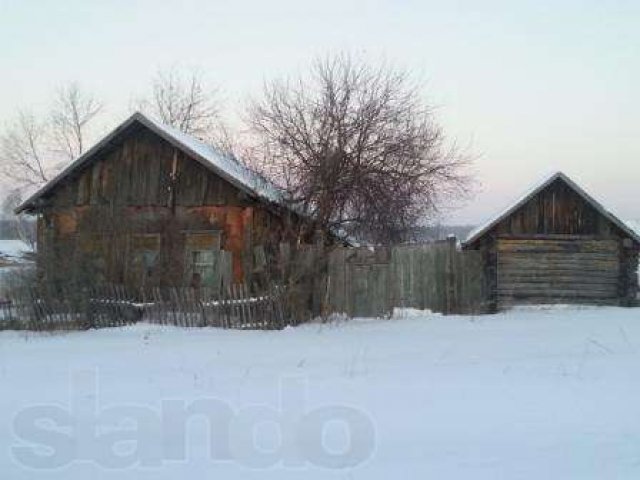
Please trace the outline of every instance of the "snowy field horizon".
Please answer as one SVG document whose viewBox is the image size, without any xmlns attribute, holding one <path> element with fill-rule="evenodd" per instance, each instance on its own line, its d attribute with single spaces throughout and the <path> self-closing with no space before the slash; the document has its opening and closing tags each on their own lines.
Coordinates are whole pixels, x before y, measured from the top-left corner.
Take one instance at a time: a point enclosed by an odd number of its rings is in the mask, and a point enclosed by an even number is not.
<svg viewBox="0 0 640 480">
<path fill-rule="evenodd" d="M 222 478 L 361 479 L 416 478 L 478 479 L 601 478 L 634 479 L 640 475 L 640 418 L 633 413 L 640 400 L 640 315 L 638 309 L 556 306 L 518 309 L 487 316 L 442 316 L 423 311 L 397 310 L 392 319 L 356 319 L 346 322 L 308 324 L 279 331 L 233 331 L 210 328 L 186 329 L 148 324 L 82 332 L 48 333 L 0 332 L 0 373 L 4 393 L 0 398 L 0 468 L 3 478 L 98 479 L 194 478 L 207 471 Z M 197 405 L 214 405 L 230 415 L 230 429 L 195 414 Z M 194 409 L 177 419 L 165 410 L 171 404 Z M 53 449 L 45 447 L 55 440 L 68 439 Z M 242 443 L 252 431 L 252 443 Z"/>
</svg>

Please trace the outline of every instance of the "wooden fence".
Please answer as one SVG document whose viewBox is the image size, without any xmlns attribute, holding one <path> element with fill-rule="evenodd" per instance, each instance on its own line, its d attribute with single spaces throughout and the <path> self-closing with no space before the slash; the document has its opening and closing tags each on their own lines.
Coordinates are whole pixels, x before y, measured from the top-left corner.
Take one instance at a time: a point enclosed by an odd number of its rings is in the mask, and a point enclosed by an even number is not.
<svg viewBox="0 0 640 480">
<path fill-rule="evenodd" d="M 0 302 L 0 329 L 42 330 L 47 331 L 115 327 L 133 324 L 140 321 L 186 327 L 201 327 L 210 326 L 241 329 L 281 329 L 292 321 L 288 319 L 282 293 L 275 290 L 253 294 L 245 284 L 233 284 L 223 293 L 191 288 L 156 288 L 135 292 L 129 291 L 123 287 L 110 285 L 98 288 L 55 291 L 51 289 L 35 288 L 12 292 L 11 298 Z"/>
<path fill-rule="evenodd" d="M 391 247 L 361 248 L 342 247 L 323 249 L 316 247 L 305 247 L 297 253 L 292 253 L 290 263 L 295 265 L 288 270 L 299 270 L 312 269 L 306 281 L 306 293 L 310 298 L 308 302 L 314 315 L 336 313 L 345 313 L 351 317 L 377 317 L 390 315 L 394 307 L 424 309 L 449 314 L 475 314 L 489 311 L 488 290 L 484 275 L 482 256 L 478 251 L 460 251 L 456 246 L 456 239 L 446 241 L 415 245 L 403 245 Z M 321 269 L 324 260 L 327 268 Z M 305 278 L 302 273 L 297 278 Z"/>
<path fill-rule="evenodd" d="M 234 284 L 222 295 L 215 295 L 203 296 L 203 291 L 190 288 L 153 289 L 151 301 L 143 306 L 143 319 L 152 323 L 156 323 L 190 327 L 199 327 L 212 326 L 224 328 L 249 329 L 280 329 L 291 323 L 287 316 L 282 294 L 276 289 L 266 292 L 252 294 L 246 284 Z"/>
<path fill-rule="evenodd" d="M 276 329 L 306 321 L 319 316 L 326 318 L 333 313 L 344 313 L 351 317 L 381 317 L 390 315 L 395 307 L 425 309 L 448 314 L 472 314 L 488 312 L 488 289 L 484 280 L 481 252 L 457 250 L 455 238 L 447 241 L 427 244 L 372 248 L 327 247 L 305 245 L 297 248 L 282 244 L 277 259 L 268 261 L 259 246 L 254 253 L 257 266 L 251 279 L 252 290 L 245 284 L 218 284 L 209 288 L 174 287 L 170 288 L 142 288 L 132 291 L 120 286 L 106 286 L 91 289 L 66 287 L 62 290 L 50 287 L 14 289 L 8 301 L 0 304 L 0 328 L 24 328 L 36 330 L 79 329 L 119 326 L 142 321 L 188 327 L 207 326 L 246 329 Z"/>
</svg>

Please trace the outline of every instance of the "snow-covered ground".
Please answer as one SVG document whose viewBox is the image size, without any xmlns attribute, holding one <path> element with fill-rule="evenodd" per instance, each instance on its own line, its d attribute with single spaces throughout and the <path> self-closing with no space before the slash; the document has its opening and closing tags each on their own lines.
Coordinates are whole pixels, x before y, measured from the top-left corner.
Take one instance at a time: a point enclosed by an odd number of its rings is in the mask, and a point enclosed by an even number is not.
<svg viewBox="0 0 640 480">
<path fill-rule="evenodd" d="M 0 299 L 10 278 L 21 272 L 33 265 L 32 260 L 28 256 L 33 253 L 32 248 L 26 243 L 21 240 L 16 240 L 0 239 Z"/>
<path fill-rule="evenodd" d="M 0 332 L 0 479 L 182 479 L 187 478 L 304 479 L 638 479 L 640 474 L 640 308 L 557 308 L 520 310 L 484 317 L 445 317 L 409 311 L 391 320 L 365 319 L 330 325 L 307 325 L 278 332 L 183 329 L 146 325 L 125 328 L 51 335 Z M 211 443 L 204 418 L 193 415 L 183 441 L 184 407 L 217 414 Z M 131 419 L 139 420 L 136 442 L 113 443 L 137 425 Z M 110 448 L 115 445 L 115 454 L 132 453 L 131 458 L 118 459 Z M 34 445 L 51 445 L 53 450 L 33 450 Z M 49 471 L 53 461 L 62 466 Z M 54 455 L 42 461 L 38 454 Z M 183 444 L 187 453 L 180 461 Z"/>
<path fill-rule="evenodd" d="M 23 262 L 25 255 L 32 253 L 32 248 L 26 243 L 21 240 L 16 240 L 0 239 L 0 260 L 4 260 L 8 262 L 15 263 Z"/>
</svg>

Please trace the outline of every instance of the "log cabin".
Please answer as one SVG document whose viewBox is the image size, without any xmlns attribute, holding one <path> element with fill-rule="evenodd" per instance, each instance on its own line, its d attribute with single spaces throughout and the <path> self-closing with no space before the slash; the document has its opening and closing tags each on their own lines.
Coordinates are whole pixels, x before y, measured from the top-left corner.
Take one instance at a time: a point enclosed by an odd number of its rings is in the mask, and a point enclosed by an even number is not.
<svg viewBox="0 0 640 480">
<path fill-rule="evenodd" d="M 605 208 L 561 171 L 544 180 L 504 211 L 470 233 L 462 248 L 482 251 L 485 280 L 489 288 L 491 306 L 496 309 L 522 304 L 561 303 L 628 305 L 635 305 L 638 288 L 638 256 L 640 241 L 638 234 Z"/>
<path fill-rule="evenodd" d="M 300 220 L 288 207 L 280 190 L 233 159 L 201 141 L 139 113 L 135 113 L 18 207 L 16 212 L 37 215 L 38 244 L 37 263 L 40 276 L 52 281 L 70 274 L 91 283 L 113 283 L 132 287 L 193 285 L 216 286 L 225 281 L 245 281 L 254 268 L 254 248 L 260 245 L 273 253 L 282 241 L 291 241 L 292 223 Z"/>
</svg>

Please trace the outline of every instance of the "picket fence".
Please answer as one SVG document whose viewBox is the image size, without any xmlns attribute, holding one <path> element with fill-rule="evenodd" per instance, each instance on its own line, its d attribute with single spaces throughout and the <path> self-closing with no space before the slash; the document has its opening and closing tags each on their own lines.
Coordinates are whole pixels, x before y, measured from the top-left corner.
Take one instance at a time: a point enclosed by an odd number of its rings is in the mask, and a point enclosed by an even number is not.
<svg viewBox="0 0 640 480">
<path fill-rule="evenodd" d="M 201 327 L 210 326 L 240 329 L 279 329 L 291 322 L 286 316 L 282 295 L 277 289 L 257 294 L 250 291 L 246 284 L 233 284 L 223 293 L 202 289 L 173 287 L 169 288 L 155 288 L 134 292 L 122 286 L 108 285 L 98 288 L 69 291 L 33 289 L 12 292 L 12 298 L 0 302 L 0 329 L 16 329 L 49 331 L 115 327 L 133 324 L 142 321 L 159 324 L 186 327 Z"/>
</svg>

